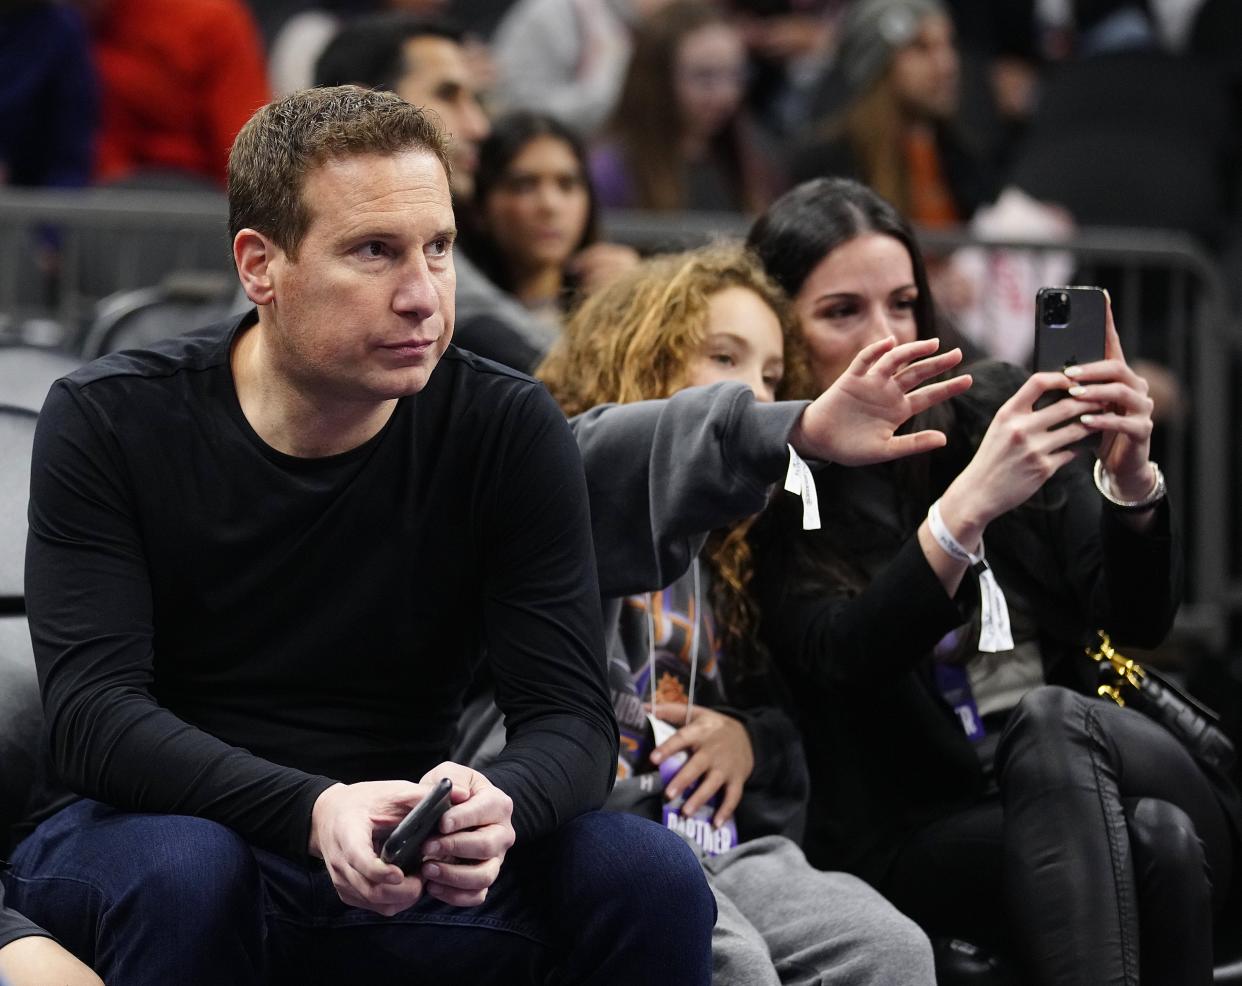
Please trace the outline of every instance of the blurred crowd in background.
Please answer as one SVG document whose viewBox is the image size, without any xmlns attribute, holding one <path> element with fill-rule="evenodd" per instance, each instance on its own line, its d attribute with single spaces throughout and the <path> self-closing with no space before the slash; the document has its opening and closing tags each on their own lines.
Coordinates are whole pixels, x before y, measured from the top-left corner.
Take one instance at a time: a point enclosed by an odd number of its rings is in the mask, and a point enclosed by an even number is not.
<svg viewBox="0 0 1242 986">
<path fill-rule="evenodd" d="M 361 17 L 398 12 L 454 22 L 467 38 L 469 86 L 493 121 L 510 110 L 531 109 L 552 115 L 585 142 L 600 204 L 660 210 L 760 210 L 792 182 L 828 173 L 861 177 L 923 227 L 965 223 L 1011 187 L 1062 210 L 1066 222 L 1187 229 L 1216 251 L 1229 248 L 1238 228 L 1242 6 L 1234 0 L 793 0 L 289 0 L 0 0 L 0 175 L 9 185 L 69 187 L 172 174 L 207 186 L 221 185 L 231 137 L 259 104 L 314 82 L 316 61 L 342 28 Z M 454 139 L 477 146 L 489 129 L 482 118 Z"/>
<path fill-rule="evenodd" d="M 958 228 L 1015 239 L 1068 237 L 1082 225 L 1187 231 L 1229 272 L 1242 258 L 1242 4 L 1232 0 L 335 0 L 0 0 L 0 183 L 15 186 L 220 189 L 232 138 L 257 105 L 318 81 L 380 84 L 438 110 L 453 139 L 458 171 L 455 191 L 466 251 L 485 272 L 555 330 L 579 295 L 627 265 L 625 252 L 597 242 L 599 209 L 756 214 L 794 183 L 822 175 L 849 175 L 870 184 L 922 229 Z M 1027 357 L 1025 332 L 1016 344 L 977 310 L 981 278 L 997 285 L 1000 272 L 974 269 L 968 253 L 932 270 L 937 302 L 981 348 L 1018 363 Z M 446 46 L 426 35 L 453 24 Z"/>
</svg>

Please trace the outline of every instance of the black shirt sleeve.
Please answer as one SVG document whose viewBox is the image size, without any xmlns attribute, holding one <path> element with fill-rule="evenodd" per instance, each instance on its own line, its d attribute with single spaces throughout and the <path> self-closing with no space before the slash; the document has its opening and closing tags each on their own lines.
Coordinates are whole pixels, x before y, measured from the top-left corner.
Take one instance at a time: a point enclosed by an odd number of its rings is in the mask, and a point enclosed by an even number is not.
<svg viewBox="0 0 1242 986">
<path fill-rule="evenodd" d="M 485 537 L 492 550 L 486 559 L 483 623 L 488 658 L 495 682 L 496 702 L 506 718 L 507 743 L 500 757 L 483 772 L 514 800 L 514 824 L 519 841 L 544 834 L 575 815 L 602 805 L 614 777 L 619 734 L 606 685 L 602 621 L 585 481 L 580 456 L 566 420 L 545 390 L 535 387 L 509 410 L 514 419 L 492 487 L 500 500 L 488 514 L 496 519 Z"/>
<path fill-rule="evenodd" d="M 62 380 L 51 391 L 40 416 L 33 451 L 26 584 L 27 603 L 54 769 L 73 791 L 130 810 L 196 815 L 226 824 L 254 843 L 293 856 L 306 854 L 313 801 L 334 781 L 274 763 L 223 742 L 164 709 L 155 696 L 156 643 L 151 587 L 140 520 L 135 516 L 123 452 L 100 415 L 74 384 Z"/>
</svg>

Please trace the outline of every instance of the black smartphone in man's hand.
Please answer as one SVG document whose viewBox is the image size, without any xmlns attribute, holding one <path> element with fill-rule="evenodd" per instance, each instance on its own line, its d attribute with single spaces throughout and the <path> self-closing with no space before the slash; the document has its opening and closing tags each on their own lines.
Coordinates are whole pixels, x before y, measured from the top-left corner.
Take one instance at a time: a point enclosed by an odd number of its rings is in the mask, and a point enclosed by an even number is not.
<svg viewBox="0 0 1242 986">
<path fill-rule="evenodd" d="M 449 807 L 452 782 L 449 778 L 442 778 L 428 795 L 412 809 L 393 831 L 383 845 L 380 856 L 383 862 L 399 866 L 406 875 L 414 874 L 422 863 L 421 846 L 431 836 L 440 818 Z"/>
</svg>

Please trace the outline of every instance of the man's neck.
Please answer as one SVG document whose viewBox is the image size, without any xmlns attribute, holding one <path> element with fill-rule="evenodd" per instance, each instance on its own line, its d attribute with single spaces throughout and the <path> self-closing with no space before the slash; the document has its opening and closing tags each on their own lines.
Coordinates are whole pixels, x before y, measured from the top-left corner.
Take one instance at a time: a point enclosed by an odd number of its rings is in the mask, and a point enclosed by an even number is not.
<svg viewBox="0 0 1242 986">
<path fill-rule="evenodd" d="M 396 399 L 372 403 L 326 399 L 321 395 L 310 395 L 279 369 L 266 342 L 263 326 L 260 322 L 240 330 L 233 344 L 230 360 L 235 389 L 243 414 L 258 436 L 271 447 L 284 454 L 301 458 L 320 458 L 346 452 L 361 445 L 378 433 L 391 416 L 396 404 Z"/>
</svg>

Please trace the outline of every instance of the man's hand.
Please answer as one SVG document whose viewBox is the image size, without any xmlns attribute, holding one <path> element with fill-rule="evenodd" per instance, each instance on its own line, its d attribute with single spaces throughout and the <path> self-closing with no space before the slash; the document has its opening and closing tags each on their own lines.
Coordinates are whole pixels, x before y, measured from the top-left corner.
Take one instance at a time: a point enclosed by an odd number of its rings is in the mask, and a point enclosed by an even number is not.
<svg viewBox="0 0 1242 986">
<path fill-rule="evenodd" d="M 309 852 L 323 859 L 339 896 L 344 903 L 390 916 L 409 908 L 418 900 L 424 889 L 420 876 L 405 876 L 399 867 L 385 863 L 378 857 L 378 845 L 412 808 L 431 792 L 434 783 L 416 784 L 404 781 L 378 781 L 335 785 L 319 795 L 313 808 Z"/>
<path fill-rule="evenodd" d="M 445 762 L 427 772 L 420 781 L 428 789 L 443 776 L 453 780 L 452 805 L 441 818 L 439 829 L 442 835 L 432 837 L 426 844 L 428 859 L 423 865 L 421 872 L 427 894 L 449 904 L 457 906 L 476 906 L 484 901 L 490 887 L 498 877 L 505 855 L 515 842 L 515 832 L 512 825 L 512 800 L 480 773 L 460 764 Z"/>
<path fill-rule="evenodd" d="M 683 727 L 651 753 L 651 761 L 656 764 L 683 750 L 690 751 L 689 759 L 668 784 L 664 793 L 669 800 L 675 799 L 698 780 L 698 786 L 681 809 L 683 816 L 690 817 L 719 791 L 723 791 L 721 804 L 712 821 L 717 828 L 731 818 L 741 799 L 744 785 L 754 768 L 754 754 L 746 729 L 737 719 L 696 705 L 689 725 L 685 725 L 689 706 L 683 703 L 661 703 L 652 708 L 658 719 Z"/>
<path fill-rule="evenodd" d="M 957 349 L 933 356 L 939 345 L 939 340 L 918 340 L 898 346 L 892 337 L 872 344 L 861 350 L 843 374 L 818 398 L 808 406 L 790 436 L 790 444 L 804 457 L 855 466 L 890 460 L 942 447 L 947 439 L 941 431 L 927 430 L 908 435 L 895 435 L 896 430 L 913 415 L 967 390 L 972 382 L 968 374 L 920 387 L 923 383 L 959 364 L 963 354 Z"/>
</svg>

